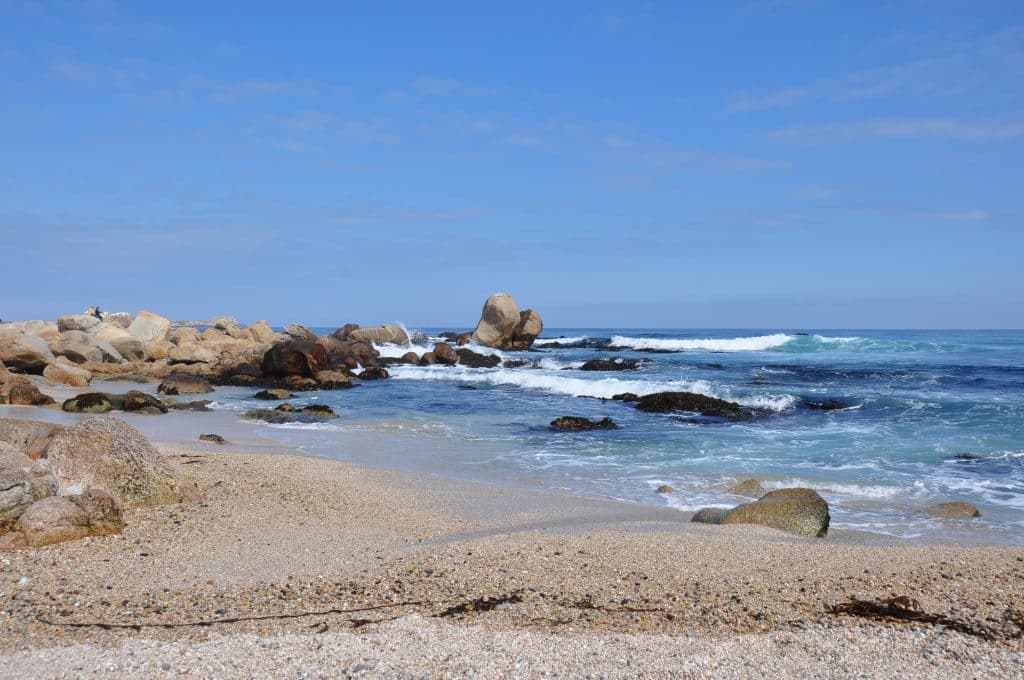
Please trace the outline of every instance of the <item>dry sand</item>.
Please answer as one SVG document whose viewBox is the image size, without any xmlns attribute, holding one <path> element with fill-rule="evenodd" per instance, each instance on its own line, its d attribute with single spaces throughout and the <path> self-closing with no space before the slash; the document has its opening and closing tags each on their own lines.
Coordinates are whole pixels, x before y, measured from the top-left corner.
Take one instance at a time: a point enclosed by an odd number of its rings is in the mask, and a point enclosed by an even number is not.
<svg viewBox="0 0 1024 680">
<path fill-rule="evenodd" d="M 1024 677 L 1024 550 L 1007 547 L 931 545 L 837 533 L 824 540 L 802 539 L 755 527 L 691 525 L 685 513 L 626 504 L 530 493 L 297 456 L 223 451 L 211 446 L 194 450 L 161 447 L 207 490 L 204 503 L 129 511 L 124 534 L 0 554 L 0 665 L 6 677 L 158 676 L 231 677 L 443 676 L 708 677 Z M 876 599 L 903 595 L 919 600 L 921 611 L 943 616 L 945 625 L 884 621 L 835 615 L 828 608 L 853 598 Z"/>
</svg>

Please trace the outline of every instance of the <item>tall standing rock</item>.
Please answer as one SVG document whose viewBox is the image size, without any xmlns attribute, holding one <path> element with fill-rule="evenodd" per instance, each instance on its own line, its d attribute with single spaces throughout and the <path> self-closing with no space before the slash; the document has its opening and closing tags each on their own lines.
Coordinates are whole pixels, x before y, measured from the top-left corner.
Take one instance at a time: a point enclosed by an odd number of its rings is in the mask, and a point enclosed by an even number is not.
<svg viewBox="0 0 1024 680">
<path fill-rule="evenodd" d="M 472 335 L 473 342 L 485 346 L 495 348 L 503 348 L 513 335 L 520 321 L 520 311 L 515 301 L 509 293 L 497 293 L 489 297 L 484 304 L 479 321 Z"/>
<path fill-rule="evenodd" d="M 520 313 L 518 306 L 509 293 L 497 293 L 488 298 L 483 308 L 480 319 L 472 335 L 472 342 L 492 348 L 507 349 L 528 349 L 543 330 L 543 323 L 539 314 L 531 308 Z"/>
</svg>

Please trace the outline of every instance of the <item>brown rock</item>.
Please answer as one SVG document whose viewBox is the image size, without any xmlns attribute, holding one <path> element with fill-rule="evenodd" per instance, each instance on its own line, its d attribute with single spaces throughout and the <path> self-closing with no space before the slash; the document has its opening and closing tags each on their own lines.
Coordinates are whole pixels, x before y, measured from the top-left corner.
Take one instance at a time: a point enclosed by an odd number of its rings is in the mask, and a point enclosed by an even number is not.
<svg viewBox="0 0 1024 680">
<path fill-rule="evenodd" d="M 284 334 L 292 338 L 292 339 L 312 343 L 314 343 L 318 340 L 317 336 L 304 326 L 299 324 L 289 324 L 284 330 Z"/>
<path fill-rule="evenodd" d="M 427 366 L 435 365 L 437 362 L 436 356 L 433 351 L 427 351 L 420 357 L 419 362 L 420 365 Z"/>
<path fill-rule="evenodd" d="M 290 376 L 297 376 L 311 378 L 318 372 L 329 368 L 329 361 L 326 350 L 323 345 L 301 340 L 292 340 L 272 347 L 264 354 L 262 362 L 262 374 L 268 378 L 286 378 Z"/>
<path fill-rule="evenodd" d="M 656 493 L 663 494 L 667 494 L 672 493 L 676 490 L 670 485 L 661 485 L 656 489 Z"/>
<path fill-rule="evenodd" d="M 89 535 L 89 518 L 86 512 L 74 503 L 66 498 L 58 496 L 52 496 L 36 502 L 29 506 L 19 519 L 18 526 L 28 545 L 35 547 L 83 538 Z"/>
<path fill-rule="evenodd" d="M 136 390 L 132 390 L 127 392 L 123 395 L 121 408 L 126 412 L 135 412 L 147 415 L 157 415 L 167 413 L 168 409 L 160 400 L 149 394 Z"/>
<path fill-rule="evenodd" d="M 958 501 L 935 504 L 925 509 L 928 514 L 933 517 L 949 519 L 962 519 L 975 518 L 981 515 L 980 510 L 972 504 Z"/>
<path fill-rule="evenodd" d="M 277 335 L 264 319 L 253 324 L 247 329 L 250 333 L 254 341 L 264 344 L 273 344 Z"/>
<path fill-rule="evenodd" d="M 749 478 L 742 481 L 730 487 L 728 491 L 732 494 L 757 498 L 761 497 L 766 493 L 763 487 L 757 479 Z"/>
<path fill-rule="evenodd" d="M 253 398 L 260 400 L 283 400 L 292 398 L 294 395 L 289 391 L 282 389 L 272 388 L 274 389 L 267 389 L 256 393 Z"/>
<path fill-rule="evenodd" d="M 351 379 L 348 374 L 338 371 L 330 371 L 321 371 L 317 373 L 315 378 L 320 388 L 329 390 L 338 389 L 346 389 L 352 387 Z"/>
<path fill-rule="evenodd" d="M 534 309 L 528 309 L 520 313 L 520 319 L 511 339 L 509 344 L 512 349 L 526 349 L 530 347 L 543 330 L 543 323 L 539 314 Z"/>
<path fill-rule="evenodd" d="M 169 341 L 175 345 L 180 345 L 188 343 L 196 343 L 201 342 L 203 338 L 197 329 L 192 327 L 181 327 L 171 331 L 168 337 Z"/>
<path fill-rule="evenodd" d="M 301 376 L 289 376 L 282 381 L 285 386 L 289 389 L 296 392 L 309 391 L 314 391 L 319 389 L 319 385 L 314 379 Z"/>
<path fill-rule="evenodd" d="M 35 335 L 26 335 L 2 333 L 0 337 L 0 360 L 7 368 L 22 373 L 41 374 L 47 365 L 55 361 L 55 357 L 45 341 Z"/>
<path fill-rule="evenodd" d="M 8 403 L 12 405 L 35 406 L 43 406 L 56 403 L 53 398 L 40 392 L 36 386 L 31 384 L 20 384 L 11 387 L 8 394 Z"/>
<path fill-rule="evenodd" d="M 188 342 L 176 346 L 168 351 L 167 357 L 171 364 L 194 364 L 198 363 L 213 364 L 217 362 L 219 356 L 216 352 L 200 343 Z"/>
<path fill-rule="evenodd" d="M 511 295 L 507 293 L 496 293 L 487 299 L 482 310 L 480 319 L 472 335 L 473 341 L 481 345 L 494 348 L 506 347 L 511 339 L 520 321 L 520 311 Z"/>
<path fill-rule="evenodd" d="M 787 488 L 768 493 L 755 502 L 742 504 L 731 510 L 720 512 L 716 509 L 702 509 L 691 520 L 698 522 L 730 524 L 756 524 L 773 528 L 789 533 L 806 537 L 824 537 L 827 533 L 830 520 L 828 505 L 814 490 L 803 488 Z"/>
<path fill-rule="evenodd" d="M 199 376 L 181 373 L 174 373 L 169 375 L 158 385 L 157 390 L 158 394 L 172 395 L 199 394 L 213 392 L 214 388 L 208 380 Z"/>
<path fill-rule="evenodd" d="M 43 376 L 52 382 L 63 384 L 75 387 L 84 388 L 88 386 L 93 374 L 87 370 L 69 363 L 67 364 L 60 361 L 47 365 L 43 372 Z"/>
<path fill-rule="evenodd" d="M 402 363 L 411 364 L 417 364 L 419 361 L 419 357 L 414 351 L 409 351 L 402 355 L 401 359 Z"/>
<path fill-rule="evenodd" d="M 140 310 L 128 328 L 130 333 L 145 344 L 161 339 L 165 339 L 170 329 L 171 324 L 169 320 L 161 316 Z"/>
<path fill-rule="evenodd" d="M 448 365 L 455 365 L 459 360 L 459 356 L 451 346 L 444 342 L 440 342 L 435 344 L 433 351 L 434 356 L 437 363 Z"/>
<path fill-rule="evenodd" d="M 380 380 L 389 378 L 389 374 L 385 368 L 381 367 L 367 367 L 357 376 L 362 380 Z"/>
<path fill-rule="evenodd" d="M 109 394 L 97 392 L 90 392 L 78 395 L 67 400 L 62 405 L 62 410 L 67 412 L 96 414 L 109 412 L 115 408 L 115 403 Z"/>
</svg>

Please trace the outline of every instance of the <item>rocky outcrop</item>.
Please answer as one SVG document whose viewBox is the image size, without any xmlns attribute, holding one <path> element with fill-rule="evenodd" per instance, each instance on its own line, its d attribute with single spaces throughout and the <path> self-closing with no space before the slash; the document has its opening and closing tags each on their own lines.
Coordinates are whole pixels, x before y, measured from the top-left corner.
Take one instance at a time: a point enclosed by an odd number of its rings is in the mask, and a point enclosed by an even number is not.
<svg viewBox="0 0 1024 680">
<path fill-rule="evenodd" d="M 460 348 L 454 351 L 458 357 L 459 364 L 470 368 L 492 368 L 501 363 L 501 358 L 496 355 L 485 355 L 466 348 Z"/>
<path fill-rule="evenodd" d="M 572 416 L 564 416 L 551 421 L 551 427 L 558 430 L 577 431 L 604 430 L 617 429 L 618 427 L 611 419 L 606 417 L 599 421 L 595 421 L 584 417 Z"/>
<path fill-rule="evenodd" d="M 135 337 L 145 344 L 158 340 L 165 339 L 171 326 L 170 321 L 164 317 L 145 311 L 140 311 L 129 326 L 128 331 Z"/>
<path fill-rule="evenodd" d="M 384 367 L 367 367 L 357 376 L 362 380 L 380 380 L 389 378 L 389 373 Z"/>
<path fill-rule="evenodd" d="M 977 507 L 970 503 L 958 501 L 935 504 L 925 509 L 926 513 L 933 517 L 947 519 L 967 519 L 980 517 L 981 513 Z"/>
<path fill-rule="evenodd" d="M 614 359 L 592 359 L 587 361 L 581 366 L 579 370 L 584 371 L 593 371 L 597 372 L 634 370 L 638 368 L 638 362 L 634 360 Z"/>
<path fill-rule="evenodd" d="M 274 344 L 277 335 L 265 320 L 261 320 L 251 325 L 247 329 L 251 335 L 252 339 L 256 342 L 266 344 Z"/>
<path fill-rule="evenodd" d="M 374 328 L 360 328 L 350 329 L 346 331 L 350 339 L 378 345 L 387 343 L 404 346 L 409 344 L 409 339 L 405 330 L 398 326 L 391 324 L 384 324 Z"/>
<path fill-rule="evenodd" d="M 739 404 L 695 393 L 683 392 L 663 392 L 639 397 L 636 408 L 641 411 L 655 413 L 682 412 L 695 413 L 704 416 L 734 420 L 743 418 L 749 415 L 749 411 Z"/>
<path fill-rule="evenodd" d="M 452 366 L 458 363 L 460 357 L 451 346 L 444 342 L 435 343 L 434 349 L 432 350 L 436 363 Z"/>
<path fill-rule="evenodd" d="M 526 349 L 532 346 L 533 342 L 539 337 L 543 330 L 543 323 L 539 314 L 534 309 L 528 309 L 520 313 L 520 319 L 509 344 L 509 349 Z"/>
<path fill-rule="evenodd" d="M 756 502 L 742 504 L 730 510 L 714 508 L 700 509 L 690 521 L 715 524 L 754 524 L 769 527 L 800 536 L 821 538 L 827 534 L 830 520 L 829 508 L 824 499 L 812 489 L 800 488 L 787 488 L 767 493 Z"/>
<path fill-rule="evenodd" d="M 80 388 L 87 388 L 92 378 L 92 374 L 88 370 L 78 367 L 71 363 L 65 363 L 61 360 L 54 363 L 47 365 L 43 372 L 43 376 L 52 382 Z"/>
<path fill-rule="evenodd" d="M 195 485 L 187 482 L 142 435 L 124 421 L 109 415 L 92 419 L 56 432 L 51 439 L 47 452 L 47 459 L 61 487 L 65 489 L 82 489 L 95 488 L 105 490 L 124 507 L 149 506 L 198 498 L 198 490 Z"/>
<path fill-rule="evenodd" d="M 327 352 L 323 345 L 314 342 L 302 340 L 291 340 L 271 347 L 265 354 L 262 361 L 262 372 L 265 378 L 285 378 L 293 376 L 313 378 L 318 372 L 329 369 L 329 360 Z"/>
<path fill-rule="evenodd" d="M 128 330 L 113 326 L 106 326 L 96 331 L 95 336 L 97 340 L 109 343 L 121 356 L 125 361 L 144 361 L 147 357 L 146 343 L 132 335 Z"/>
<path fill-rule="evenodd" d="M 96 332 L 105 326 L 104 322 L 99 318 L 95 316 L 86 314 L 78 314 L 76 315 L 68 315 L 62 316 L 57 319 L 57 325 L 58 331 L 62 332 L 71 330 L 89 333 Z"/>
<path fill-rule="evenodd" d="M 0 361 L 9 369 L 15 372 L 34 374 L 41 374 L 47 365 L 55 361 L 55 357 L 45 340 L 36 335 L 5 331 L 0 333 Z"/>
<path fill-rule="evenodd" d="M 213 392 L 214 388 L 208 380 L 199 376 L 179 373 L 169 374 L 158 386 L 156 391 L 160 394 L 169 395 L 199 394 Z"/>
<path fill-rule="evenodd" d="M 484 304 L 479 321 L 472 335 L 473 342 L 487 347 L 498 348 L 507 347 L 520 321 L 520 314 L 518 306 L 510 294 L 506 293 L 497 293 L 489 297 Z"/>
<path fill-rule="evenodd" d="M 283 334 L 295 340 L 313 343 L 317 342 L 317 336 L 304 326 L 299 324 L 289 324 L 284 330 Z"/>
</svg>

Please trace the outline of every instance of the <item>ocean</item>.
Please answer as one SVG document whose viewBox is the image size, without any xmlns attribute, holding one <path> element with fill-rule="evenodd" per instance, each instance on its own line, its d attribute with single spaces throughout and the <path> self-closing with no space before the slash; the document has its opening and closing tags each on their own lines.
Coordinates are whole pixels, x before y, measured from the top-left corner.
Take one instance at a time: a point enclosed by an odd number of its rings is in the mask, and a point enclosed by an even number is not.
<svg viewBox="0 0 1024 680">
<path fill-rule="evenodd" d="M 341 419 L 309 425 L 252 425 L 267 440 L 297 444 L 309 454 L 525 488 L 669 506 L 687 512 L 708 506 L 731 506 L 750 500 L 727 492 L 733 483 L 754 476 L 768 489 L 805 485 L 818 490 L 831 506 L 832 526 L 890 536 L 1024 544 L 1024 331 L 715 330 L 547 329 L 530 352 L 500 352 L 473 346 L 474 350 L 528 363 L 515 369 L 390 365 L 391 380 L 364 383 L 353 390 L 297 394 L 293 404 L 327 403 L 340 413 Z M 717 421 L 680 414 L 643 413 L 611 396 L 627 392 L 643 395 L 663 391 L 691 391 L 757 408 L 758 417 L 739 421 Z M 921 511 L 929 504 L 964 499 L 982 510 L 980 519 L 940 521 Z M 613 419 L 620 429 L 585 432 L 556 432 L 548 424 L 563 415 Z M 217 408 L 239 411 L 268 405 L 251 399 L 253 391 L 234 388 L 220 392 Z M 595 357 L 638 361 L 636 371 L 581 372 L 582 362 Z M 411 348 L 419 353 L 429 350 L 441 329 L 417 329 L 431 339 Z M 384 346 L 382 356 L 399 356 L 410 348 Z M 664 484 L 674 487 L 672 494 L 655 493 Z M 832 411 L 811 407 L 831 400 Z"/>
</svg>

